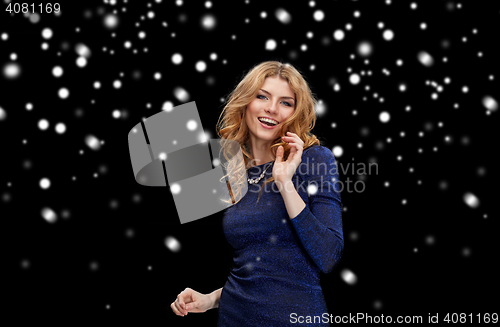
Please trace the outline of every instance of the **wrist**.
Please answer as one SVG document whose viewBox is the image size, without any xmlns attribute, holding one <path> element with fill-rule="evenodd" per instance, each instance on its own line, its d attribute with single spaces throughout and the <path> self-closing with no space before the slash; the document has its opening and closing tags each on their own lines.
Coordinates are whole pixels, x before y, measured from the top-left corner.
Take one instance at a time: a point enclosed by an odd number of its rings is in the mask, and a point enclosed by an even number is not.
<svg viewBox="0 0 500 327">
<path fill-rule="evenodd" d="M 213 291 L 213 292 L 208 294 L 211 304 L 210 309 L 218 308 L 218 301 L 219 303 L 216 292 L 218 291 Z"/>
<path fill-rule="evenodd" d="M 292 181 L 290 180 L 286 180 L 284 181 L 277 181 L 277 183 L 276 183 L 280 192 L 282 193 L 289 192 L 295 190 L 295 187 Z"/>
</svg>

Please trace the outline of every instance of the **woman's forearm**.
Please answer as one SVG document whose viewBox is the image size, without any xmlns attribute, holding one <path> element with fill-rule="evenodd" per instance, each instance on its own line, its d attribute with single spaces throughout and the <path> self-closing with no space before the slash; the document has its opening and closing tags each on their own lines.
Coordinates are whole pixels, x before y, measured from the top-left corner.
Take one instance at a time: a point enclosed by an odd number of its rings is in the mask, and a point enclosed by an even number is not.
<svg viewBox="0 0 500 327">
<path fill-rule="evenodd" d="M 293 219 L 299 215 L 303 211 L 306 206 L 305 202 L 303 200 L 298 193 L 292 181 L 289 180 L 284 183 L 280 185 L 280 192 L 283 198 L 285 205 L 286 209 L 290 219 Z"/>
<path fill-rule="evenodd" d="M 219 302 L 221 294 L 223 288 L 219 288 L 221 289 L 218 289 L 209 294 L 210 298 L 211 297 L 213 305 L 212 304 L 212 309 L 214 308 L 218 308 L 219 304 Z"/>
</svg>

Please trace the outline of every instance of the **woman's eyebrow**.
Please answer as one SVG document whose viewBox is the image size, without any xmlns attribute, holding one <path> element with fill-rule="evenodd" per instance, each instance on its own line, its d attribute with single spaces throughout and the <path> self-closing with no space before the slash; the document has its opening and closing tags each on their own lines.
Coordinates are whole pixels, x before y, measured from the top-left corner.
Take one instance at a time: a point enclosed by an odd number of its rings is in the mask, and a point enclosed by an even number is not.
<svg viewBox="0 0 500 327">
<path fill-rule="evenodd" d="M 292 97 L 290 97 L 282 96 L 281 98 L 287 99 L 291 99 L 295 101 L 296 100 Z M 269 92 L 263 89 L 259 89 L 269 95 L 271 95 Z"/>
</svg>

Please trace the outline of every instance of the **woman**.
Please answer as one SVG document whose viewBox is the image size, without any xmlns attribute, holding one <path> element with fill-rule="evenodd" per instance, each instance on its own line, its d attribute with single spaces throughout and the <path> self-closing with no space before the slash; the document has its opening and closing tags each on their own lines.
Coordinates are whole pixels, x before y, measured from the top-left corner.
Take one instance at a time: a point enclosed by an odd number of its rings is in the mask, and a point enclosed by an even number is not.
<svg viewBox="0 0 500 327">
<path fill-rule="evenodd" d="M 329 315 L 320 284 L 320 272 L 327 273 L 331 272 L 342 256 L 344 246 L 341 215 L 342 203 L 336 181 L 339 181 L 334 155 L 310 132 L 315 124 L 315 106 L 317 102 L 303 77 L 293 66 L 274 61 L 258 64 L 249 72 L 232 92 L 222 113 L 223 119 L 217 134 L 224 139 L 237 140 L 241 145 L 248 176 L 248 192 L 234 204 L 234 196 L 238 190 L 230 190 L 234 205 L 230 206 L 224 213 L 223 226 L 225 237 L 234 249 L 234 263 L 225 286 L 208 294 L 202 294 L 189 288 L 180 293 L 171 305 L 172 310 L 181 317 L 191 312 L 204 312 L 209 309 L 219 308 L 218 326 L 290 326 L 299 323 L 314 326 L 327 325 Z"/>
</svg>

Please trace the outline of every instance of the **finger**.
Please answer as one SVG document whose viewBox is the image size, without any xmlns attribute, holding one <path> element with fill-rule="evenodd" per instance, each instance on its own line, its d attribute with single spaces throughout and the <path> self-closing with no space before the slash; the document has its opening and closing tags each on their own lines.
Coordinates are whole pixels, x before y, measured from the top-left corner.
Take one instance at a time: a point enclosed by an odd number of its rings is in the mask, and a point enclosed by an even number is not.
<svg viewBox="0 0 500 327">
<path fill-rule="evenodd" d="M 301 143 L 293 142 L 288 142 L 289 145 L 295 145 L 296 149 L 298 150 L 303 148 L 302 144 Z"/>
<path fill-rule="evenodd" d="M 182 315 L 186 315 L 187 313 L 187 311 L 181 307 L 181 306 L 178 300 L 177 300 L 173 303 L 175 303 L 175 306 L 177 309 Z"/>
<path fill-rule="evenodd" d="M 280 145 L 277 150 L 276 153 L 276 162 L 278 163 L 282 162 L 284 150 L 283 146 Z"/>
<path fill-rule="evenodd" d="M 301 141 L 303 143 L 302 139 L 300 139 L 300 138 L 297 134 L 290 132 L 286 132 L 290 135 L 288 136 L 284 136 L 287 137 L 294 137 Z"/>
<path fill-rule="evenodd" d="M 296 141 L 296 138 L 290 137 L 284 137 L 282 138 L 284 142 L 289 143 L 291 141 Z"/>
<path fill-rule="evenodd" d="M 294 143 L 296 144 L 297 152 L 296 152 L 298 157 L 300 158 L 302 156 L 303 148 L 303 144 L 301 143 Z"/>
<path fill-rule="evenodd" d="M 294 141 L 298 144 L 302 144 L 303 145 L 304 143 L 298 136 L 294 134 L 295 135 L 289 136 L 285 136 L 284 139 L 285 141 L 290 140 L 290 141 Z"/>
<path fill-rule="evenodd" d="M 196 301 L 194 301 L 188 304 L 186 304 L 186 310 L 189 310 L 196 309 L 198 304 Z"/>
<path fill-rule="evenodd" d="M 171 307 L 174 313 L 179 316 L 183 316 L 185 315 L 181 313 L 177 308 L 175 304 L 175 303 L 174 301 L 171 305 Z"/>
<path fill-rule="evenodd" d="M 185 306 L 185 305 L 182 293 L 184 293 L 184 291 L 180 293 L 178 297 L 178 301 L 182 309 L 183 308 L 184 310 Z"/>
<path fill-rule="evenodd" d="M 194 303 L 196 301 L 195 296 L 195 294 L 190 294 L 190 296 L 185 298 L 184 301 L 184 308 L 187 309 L 189 304 L 192 303 Z M 190 307 L 192 308 L 193 306 L 191 305 Z"/>
<path fill-rule="evenodd" d="M 289 162 L 293 160 L 294 156 L 297 151 L 295 145 L 294 147 L 295 143 L 291 142 L 288 143 L 288 144 L 290 147 L 290 152 L 287 159 L 287 162 Z"/>
<path fill-rule="evenodd" d="M 298 135 L 294 133 L 288 132 L 288 136 L 285 137 L 289 137 L 301 142 L 302 142 L 302 140 Z"/>
<path fill-rule="evenodd" d="M 302 155 L 303 148 L 301 144 L 293 143 L 288 143 L 295 146 L 293 146 L 294 152 L 293 150 L 293 155 L 290 160 L 292 162 L 298 166 L 300 163 Z M 296 161 L 298 162 L 295 162 Z"/>
<path fill-rule="evenodd" d="M 292 142 L 288 142 L 288 143 L 291 148 L 291 153 L 295 153 L 298 152 L 298 151 L 301 147 L 302 146 L 298 143 Z"/>
<path fill-rule="evenodd" d="M 178 311 L 176 307 L 175 306 L 174 301 L 170 306 L 173 312 L 177 315 L 181 315 Z"/>
<path fill-rule="evenodd" d="M 179 310 L 181 312 L 184 314 L 187 314 L 187 311 L 185 310 L 185 306 L 183 298 L 184 294 L 183 296 L 182 291 L 178 296 L 176 302 L 175 300 L 176 306 Z"/>
</svg>

